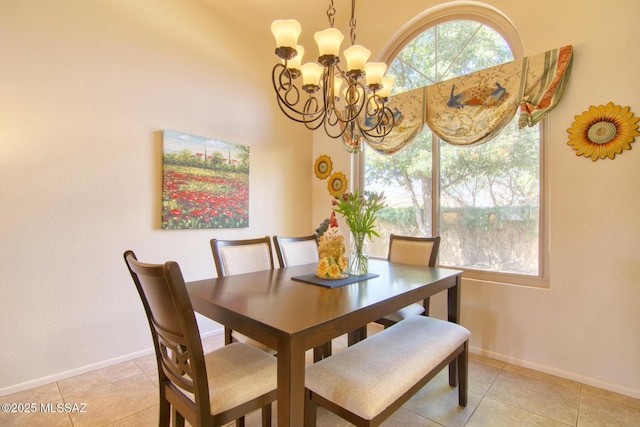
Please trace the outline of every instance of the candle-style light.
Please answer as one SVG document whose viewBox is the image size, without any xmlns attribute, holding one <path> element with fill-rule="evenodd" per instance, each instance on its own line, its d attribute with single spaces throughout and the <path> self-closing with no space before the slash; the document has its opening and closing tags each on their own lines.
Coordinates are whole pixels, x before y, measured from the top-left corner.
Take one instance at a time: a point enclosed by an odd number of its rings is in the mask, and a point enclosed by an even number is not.
<svg viewBox="0 0 640 427">
<path fill-rule="evenodd" d="M 391 77 L 383 77 L 382 82 L 382 86 L 384 87 L 378 91 L 378 95 L 382 98 L 389 98 L 391 95 L 391 90 L 395 82 L 395 79 Z"/>
<path fill-rule="evenodd" d="M 306 63 L 301 66 L 302 77 L 303 81 L 303 89 L 309 93 L 313 93 L 317 91 L 320 87 L 320 81 L 323 72 L 323 68 L 319 65 L 315 63 Z"/>
<path fill-rule="evenodd" d="M 286 20 L 277 20 L 272 23 L 271 30 L 276 40 L 277 49 L 276 54 L 283 59 L 289 60 L 296 56 L 297 52 L 296 50 L 297 40 L 301 32 L 301 26 L 298 21 L 291 19 Z"/>
</svg>

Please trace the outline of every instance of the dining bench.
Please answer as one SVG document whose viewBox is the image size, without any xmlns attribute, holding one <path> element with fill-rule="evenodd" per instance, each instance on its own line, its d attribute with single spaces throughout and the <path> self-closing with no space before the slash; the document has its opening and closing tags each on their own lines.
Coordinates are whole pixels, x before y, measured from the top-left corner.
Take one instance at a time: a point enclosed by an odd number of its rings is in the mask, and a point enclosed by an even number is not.
<svg viewBox="0 0 640 427">
<path fill-rule="evenodd" d="M 468 340 L 471 334 L 467 329 L 455 323 L 423 316 L 414 315 L 358 343 L 307 367 L 305 377 L 305 425 L 316 426 L 317 406 L 323 407 L 357 426 L 377 426 L 390 416 L 445 367 L 451 363 L 450 369 L 457 369 L 449 378 L 450 385 L 454 387 L 459 379 L 458 394 L 459 405 L 467 406 L 468 360 Z"/>
</svg>

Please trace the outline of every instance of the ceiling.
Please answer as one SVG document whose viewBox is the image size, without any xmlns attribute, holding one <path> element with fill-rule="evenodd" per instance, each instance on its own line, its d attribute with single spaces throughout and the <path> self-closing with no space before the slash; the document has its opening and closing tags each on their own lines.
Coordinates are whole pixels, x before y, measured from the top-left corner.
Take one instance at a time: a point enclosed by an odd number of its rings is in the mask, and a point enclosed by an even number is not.
<svg viewBox="0 0 640 427">
<path fill-rule="evenodd" d="M 270 34 L 270 28 L 271 22 L 277 19 L 295 19 L 299 21 L 303 29 L 302 38 L 312 37 L 313 33 L 328 27 L 329 23 L 326 13 L 329 5 L 329 0 L 236 0 L 232 1 L 208 0 L 197 0 L 218 14 L 222 14 L 237 23 L 256 29 L 263 28 Z M 336 9 L 335 26 L 341 28 L 346 26 L 350 17 L 351 2 L 347 0 L 334 0 L 334 8 Z M 356 8 L 360 6 L 363 0 L 356 0 Z"/>
</svg>

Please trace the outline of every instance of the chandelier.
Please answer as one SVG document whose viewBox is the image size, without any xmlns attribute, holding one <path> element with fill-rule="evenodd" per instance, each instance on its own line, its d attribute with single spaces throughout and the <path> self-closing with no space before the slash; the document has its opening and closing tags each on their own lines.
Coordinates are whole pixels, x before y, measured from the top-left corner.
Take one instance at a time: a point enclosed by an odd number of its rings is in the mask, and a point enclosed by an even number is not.
<svg viewBox="0 0 640 427">
<path fill-rule="evenodd" d="M 318 63 L 311 62 L 302 64 L 304 48 L 296 43 L 302 30 L 300 24 L 294 19 L 273 21 L 271 28 L 277 45 L 275 53 L 282 60 L 273 67 L 272 80 L 279 107 L 286 116 L 297 122 L 303 123 L 308 129 L 315 130 L 323 126 L 326 134 L 332 138 L 347 137 L 353 143 L 344 145 L 351 151 L 361 150 L 361 138 L 373 143 L 381 143 L 394 127 L 394 115 L 387 105 L 394 79 L 383 77 L 387 67 L 383 62 L 367 62 L 371 52 L 363 46 L 356 44 L 355 0 L 352 0 L 350 25 L 351 46 L 343 51 L 347 70 L 340 67 L 339 49 L 344 37 L 338 29 L 333 28 L 335 12 L 333 0 L 330 0 L 327 16 L 331 27 L 313 34 L 319 53 Z M 341 93 L 342 84 L 347 85 Z"/>
</svg>

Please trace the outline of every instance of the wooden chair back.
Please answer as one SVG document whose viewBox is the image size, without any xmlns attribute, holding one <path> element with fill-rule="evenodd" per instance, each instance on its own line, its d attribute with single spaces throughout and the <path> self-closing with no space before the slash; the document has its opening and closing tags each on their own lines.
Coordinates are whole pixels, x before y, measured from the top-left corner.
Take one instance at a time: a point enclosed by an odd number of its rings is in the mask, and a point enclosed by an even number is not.
<svg viewBox="0 0 640 427">
<path fill-rule="evenodd" d="M 392 262 L 415 265 L 434 267 L 436 264 L 441 237 L 440 236 L 430 237 L 420 237 L 402 236 L 391 234 L 389 242 L 388 260 Z"/>
<path fill-rule="evenodd" d="M 217 273 L 218 277 L 223 277 L 227 276 L 271 269 L 275 268 L 274 266 L 270 238 L 268 235 L 263 238 L 236 240 L 226 240 L 212 239 L 210 242 Z"/>
<path fill-rule="evenodd" d="M 124 258 L 143 304 L 151 331 L 157 360 L 161 401 L 160 425 L 168 425 L 170 416 L 169 404 L 162 407 L 165 400 L 186 419 L 192 424 L 201 425 L 210 418 L 210 402 L 205 361 L 198 327 L 181 271 L 177 263 L 171 261 L 163 264 L 147 264 L 139 262 L 132 251 L 125 251 Z M 193 401 L 185 394 L 186 391 L 196 397 Z"/>
<path fill-rule="evenodd" d="M 273 241 L 280 268 L 292 266 L 315 263 L 319 262 L 318 245 L 317 237 L 313 234 L 308 236 L 292 237 L 284 237 L 274 236 Z"/>
</svg>

